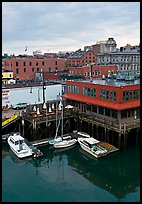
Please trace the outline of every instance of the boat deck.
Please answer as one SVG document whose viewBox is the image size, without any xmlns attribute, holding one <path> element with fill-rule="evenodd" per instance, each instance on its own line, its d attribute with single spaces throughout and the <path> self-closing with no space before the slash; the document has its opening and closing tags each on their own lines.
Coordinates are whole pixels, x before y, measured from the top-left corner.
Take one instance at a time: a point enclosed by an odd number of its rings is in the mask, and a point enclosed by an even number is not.
<svg viewBox="0 0 142 204">
<path fill-rule="evenodd" d="M 110 144 L 103 141 L 100 141 L 99 145 L 106 149 L 108 152 L 108 154 L 112 152 L 114 152 L 120 150 L 116 147 Z"/>
</svg>

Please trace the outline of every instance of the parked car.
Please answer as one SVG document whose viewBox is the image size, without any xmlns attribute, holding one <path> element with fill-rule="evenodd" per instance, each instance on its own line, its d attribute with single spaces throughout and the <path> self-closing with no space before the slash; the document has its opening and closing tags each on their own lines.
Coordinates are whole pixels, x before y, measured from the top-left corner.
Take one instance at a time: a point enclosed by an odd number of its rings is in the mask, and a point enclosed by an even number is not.
<svg viewBox="0 0 142 204">
<path fill-rule="evenodd" d="M 13 109 L 23 109 L 27 107 L 27 103 L 19 103 L 15 105 L 13 105 Z"/>
</svg>

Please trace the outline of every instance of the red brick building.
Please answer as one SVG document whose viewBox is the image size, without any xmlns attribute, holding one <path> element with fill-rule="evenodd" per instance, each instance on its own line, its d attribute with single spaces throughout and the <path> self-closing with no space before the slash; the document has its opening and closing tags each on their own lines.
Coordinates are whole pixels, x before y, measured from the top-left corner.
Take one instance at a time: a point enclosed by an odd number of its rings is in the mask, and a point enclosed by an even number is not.
<svg viewBox="0 0 142 204">
<path fill-rule="evenodd" d="M 4 60 L 4 70 L 8 70 L 13 71 L 13 75 L 15 79 L 26 80 L 30 80 L 35 79 L 35 73 L 40 71 L 52 73 L 54 72 L 56 73 L 64 71 L 67 68 L 66 59 L 62 58 L 47 58 L 42 56 L 41 58 L 37 57 L 32 57 L 14 57 L 7 59 Z"/>
<path fill-rule="evenodd" d="M 91 63 L 95 63 L 96 61 L 96 56 L 92 50 L 84 51 L 83 52 L 80 48 L 80 50 L 78 50 L 72 54 L 67 58 L 67 62 L 68 66 L 81 66 L 86 65 Z"/>
<path fill-rule="evenodd" d="M 118 72 L 118 67 L 115 65 L 92 65 L 92 78 L 102 78 L 103 76 L 107 77 L 108 75 L 109 74 L 114 73 L 112 74 L 117 74 Z M 91 75 L 91 65 L 86 65 L 88 66 L 78 67 L 69 67 L 69 73 L 72 75 L 83 76 L 87 79 L 89 79 Z"/>
</svg>

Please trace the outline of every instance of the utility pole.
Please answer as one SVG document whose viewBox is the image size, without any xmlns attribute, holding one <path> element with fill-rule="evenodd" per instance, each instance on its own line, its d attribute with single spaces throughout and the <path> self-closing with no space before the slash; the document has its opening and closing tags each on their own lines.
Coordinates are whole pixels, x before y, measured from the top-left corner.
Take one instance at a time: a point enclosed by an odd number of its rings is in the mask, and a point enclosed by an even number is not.
<svg viewBox="0 0 142 204">
<path fill-rule="evenodd" d="M 43 103 L 45 103 L 45 94 L 44 89 L 45 91 L 45 85 L 44 87 L 45 84 L 44 77 L 44 73 L 41 68 L 42 74 L 42 79 L 43 91 Z"/>
</svg>

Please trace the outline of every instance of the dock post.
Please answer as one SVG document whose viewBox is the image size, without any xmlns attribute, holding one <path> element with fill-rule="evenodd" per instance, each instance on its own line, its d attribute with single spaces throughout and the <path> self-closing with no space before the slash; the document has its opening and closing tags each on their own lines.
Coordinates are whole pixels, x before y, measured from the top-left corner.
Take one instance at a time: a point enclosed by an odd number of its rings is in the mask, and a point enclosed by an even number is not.
<svg viewBox="0 0 142 204">
<path fill-rule="evenodd" d="M 22 119 L 22 131 L 23 129 L 22 133 L 23 138 L 24 136 L 24 119 Z"/>
<path fill-rule="evenodd" d="M 120 150 L 121 138 L 121 132 L 119 132 L 119 133 L 118 146 Z"/>
<path fill-rule="evenodd" d="M 108 144 L 109 142 L 109 129 L 107 129 L 107 137 L 106 135 L 107 139 Z"/>
<path fill-rule="evenodd" d="M 19 131 L 21 134 L 21 127 L 19 122 Z"/>
<path fill-rule="evenodd" d="M 124 147 L 123 147 L 125 151 L 126 145 L 126 136 L 127 134 L 124 130 Z"/>
<path fill-rule="evenodd" d="M 137 127 L 136 138 L 136 146 L 138 143 L 138 133 L 139 129 Z"/>
<path fill-rule="evenodd" d="M 92 138 L 94 135 L 94 125 L 92 121 Z"/>
<path fill-rule="evenodd" d="M 96 137 L 98 140 L 98 125 L 96 125 Z"/>
<path fill-rule="evenodd" d="M 107 131 L 107 128 L 105 126 L 104 130 L 105 128 L 105 142 L 107 140 L 106 136 L 108 135 L 106 135 Z"/>
</svg>

